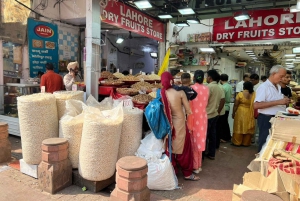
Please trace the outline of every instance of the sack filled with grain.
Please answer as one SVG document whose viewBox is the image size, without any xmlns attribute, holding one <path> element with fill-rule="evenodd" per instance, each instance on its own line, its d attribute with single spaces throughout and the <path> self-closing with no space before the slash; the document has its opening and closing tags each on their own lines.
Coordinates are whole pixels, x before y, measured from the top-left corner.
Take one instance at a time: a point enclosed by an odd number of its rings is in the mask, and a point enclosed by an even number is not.
<svg viewBox="0 0 300 201">
<path fill-rule="evenodd" d="M 136 151 L 139 147 L 141 138 L 142 138 L 142 132 L 143 114 L 143 110 L 141 110 L 137 108 L 130 109 L 126 108 L 124 108 L 124 119 L 122 127 L 121 137 L 120 142 L 118 159 L 119 159 L 126 156 L 134 156 Z"/>
<path fill-rule="evenodd" d="M 56 99 L 57 105 L 58 116 L 58 120 L 60 120 L 63 115 L 65 114 L 66 106 L 66 100 L 74 99 L 75 100 L 79 100 L 83 102 L 83 96 L 84 92 L 82 91 L 57 91 L 53 93 Z"/>
<path fill-rule="evenodd" d="M 66 108 L 65 113 L 63 117 L 61 118 L 59 122 L 59 136 L 60 138 L 64 138 L 64 135 L 62 129 L 61 122 L 62 118 L 65 116 L 69 116 L 74 117 L 81 114 L 83 112 L 83 108 L 86 107 L 86 104 L 81 101 L 77 100 L 76 100 L 71 99 L 66 101 Z"/>
<path fill-rule="evenodd" d="M 111 110 L 100 111 L 99 109 L 92 107 L 87 107 L 84 111 L 84 119 L 82 135 L 79 156 L 79 174 L 85 179 L 93 181 L 101 181 L 110 178 L 115 172 L 115 166 L 117 161 L 123 118 L 123 107 L 121 103 L 117 107 Z"/>
<path fill-rule="evenodd" d="M 42 141 L 48 138 L 53 138 L 58 137 L 58 119 L 56 101 L 54 94 L 44 93 L 39 93 L 26 96 L 22 96 L 17 98 L 18 102 L 18 107 L 19 121 L 22 145 L 22 152 L 24 161 L 29 164 L 36 165 L 40 163 L 42 158 L 42 148 L 41 150 Z"/>
<path fill-rule="evenodd" d="M 90 95 L 87 100 L 86 103 L 87 106 L 89 106 L 97 108 L 101 111 L 106 110 L 111 110 L 113 107 L 113 99 L 111 97 L 107 97 L 99 103 L 92 95 Z"/>
<path fill-rule="evenodd" d="M 79 158 L 79 152 L 81 140 L 84 117 L 84 116 L 82 112 L 83 110 L 86 106 L 83 102 L 76 100 L 67 100 L 66 103 L 66 113 L 61 119 L 59 123 L 60 123 L 60 137 L 68 139 L 69 145 L 69 158 L 71 162 L 73 168 L 78 168 Z"/>
</svg>

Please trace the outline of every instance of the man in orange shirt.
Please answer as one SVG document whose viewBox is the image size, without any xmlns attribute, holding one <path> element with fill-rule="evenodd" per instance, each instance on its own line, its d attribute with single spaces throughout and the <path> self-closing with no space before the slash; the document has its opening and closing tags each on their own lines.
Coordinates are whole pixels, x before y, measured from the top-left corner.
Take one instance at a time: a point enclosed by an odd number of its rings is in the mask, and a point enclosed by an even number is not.
<svg viewBox="0 0 300 201">
<path fill-rule="evenodd" d="M 45 92 L 52 93 L 56 91 L 59 91 L 64 89 L 64 86 L 62 77 L 58 74 L 54 72 L 54 67 L 52 63 L 47 63 L 46 66 L 46 73 L 41 77 L 41 81 L 40 86 L 45 86 Z"/>
</svg>

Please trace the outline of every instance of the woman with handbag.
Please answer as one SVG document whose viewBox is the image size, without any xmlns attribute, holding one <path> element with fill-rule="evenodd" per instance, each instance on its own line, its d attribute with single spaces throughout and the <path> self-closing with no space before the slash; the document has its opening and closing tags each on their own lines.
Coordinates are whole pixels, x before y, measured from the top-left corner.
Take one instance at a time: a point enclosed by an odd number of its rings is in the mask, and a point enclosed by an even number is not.
<svg viewBox="0 0 300 201">
<path fill-rule="evenodd" d="M 251 139 L 255 131 L 254 106 L 253 108 L 255 97 L 255 93 L 253 89 L 253 86 L 251 82 L 245 82 L 244 85 L 244 89 L 243 91 L 238 93 L 236 97 L 233 110 L 232 117 L 234 120 L 234 127 L 233 131 L 232 144 L 236 146 L 250 146 L 251 144 Z"/>
<path fill-rule="evenodd" d="M 172 164 L 176 173 L 178 172 L 177 168 L 177 164 L 180 165 L 182 171 L 185 179 L 195 181 L 201 179 L 193 174 L 193 159 L 191 143 L 190 135 L 188 130 L 186 127 L 186 119 L 185 114 L 190 115 L 191 113 L 190 106 L 184 91 L 177 91 L 171 87 L 174 82 L 172 75 L 168 72 L 164 72 L 161 77 L 161 82 L 163 87 L 161 90 L 161 99 L 164 106 L 164 111 L 171 126 L 172 130 L 172 151 L 171 158 Z M 165 154 L 169 155 L 168 149 Z M 184 112 L 182 107 L 184 107 L 185 113 Z M 170 146 L 166 146 L 167 148 Z"/>
</svg>

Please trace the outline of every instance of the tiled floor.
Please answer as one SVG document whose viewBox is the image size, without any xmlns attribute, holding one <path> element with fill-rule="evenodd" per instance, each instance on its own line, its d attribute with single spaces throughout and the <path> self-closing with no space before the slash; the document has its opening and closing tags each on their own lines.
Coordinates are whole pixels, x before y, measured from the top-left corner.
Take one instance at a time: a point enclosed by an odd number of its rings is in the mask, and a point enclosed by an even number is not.
<svg viewBox="0 0 300 201">
<path fill-rule="evenodd" d="M 179 185 L 181 189 L 170 191 L 151 191 L 151 201 L 162 200 L 201 201 L 230 201 L 232 192 L 233 184 L 238 184 L 242 183 L 243 174 L 248 171 L 246 167 L 255 156 L 253 155 L 256 153 L 257 147 L 253 146 L 249 147 L 234 147 L 227 143 L 222 143 L 221 146 L 220 151 L 217 151 L 216 158 L 214 161 L 207 159 L 203 160 L 203 171 L 199 173 L 201 180 L 199 181 L 186 181 L 181 174 L 178 175 Z M 41 191 L 38 187 L 37 180 L 30 177 L 19 172 L 17 163 L 15 161 L 9 169 L 3 168 L 5 164 L 0 164 L 0 201 L 7 201 L 12 200 L 16 201 L 55 200 L 102 200 L 104 201 L 109 200 L 109 188 L 104 191 L 96 194 L 88 191 L 83 192 L 80 187 L 72 186 L 61 191 L 55 195 L 51 195 Z M 21 147 L 20 138 L 10 136 L 10 140 L 12 143 L 12 156 L 16 158 L 21 158 Z"/>
</svg>

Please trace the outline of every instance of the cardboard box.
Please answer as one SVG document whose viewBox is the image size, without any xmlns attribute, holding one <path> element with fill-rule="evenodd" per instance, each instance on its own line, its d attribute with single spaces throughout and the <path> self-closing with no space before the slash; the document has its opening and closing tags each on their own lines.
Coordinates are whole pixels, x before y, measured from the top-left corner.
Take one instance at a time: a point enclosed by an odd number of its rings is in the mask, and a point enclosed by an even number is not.
<svg viewBox="0 0 300 201">
<path fill-rule="evenodd" d="M 294 177 L 299 177 L 299 176 L 288 174 L 278 169 L 276 169 L 271 173 L 269 177 L 264 177 L 261 173 L 257 172 L 255 172 L 245 173 L 243 179 L 243 185 L 250 188 L 254 190 L 261 190 L 265 191 L 269 193 L 275 194 L 279 196 L 285 201 L 294 201 L 298 200 L 299 196 L 299 184 L 296 182 Z"/>
<path fill-rule="evenodd" d="M 285 142 L 292 142 L 298 144 L 300 144 L 299 129 L 300 120 L 299 119 L 283 118 L 275 118 L 272 125 L 272 136 L 274 140 L 277 140 Z"/>
</svg>

